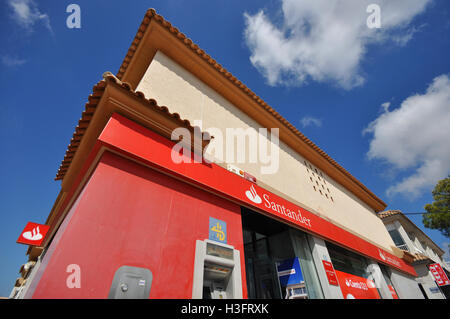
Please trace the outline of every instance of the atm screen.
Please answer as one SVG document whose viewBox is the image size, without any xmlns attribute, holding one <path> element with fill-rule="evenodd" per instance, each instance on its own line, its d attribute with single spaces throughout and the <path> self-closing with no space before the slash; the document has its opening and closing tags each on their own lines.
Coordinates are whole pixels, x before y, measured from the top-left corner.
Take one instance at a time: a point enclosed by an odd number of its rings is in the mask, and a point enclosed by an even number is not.
<svg viewBox="0 0 450 319">
<path fill-rule="evenodd" d="M 207 243 L 206 252 L 209 255 L 223 258 L 231 260 L 233 260 L 233 249 L 228 248 L 217 245 L 211 244 L 212 243 Z"/>
</svg>

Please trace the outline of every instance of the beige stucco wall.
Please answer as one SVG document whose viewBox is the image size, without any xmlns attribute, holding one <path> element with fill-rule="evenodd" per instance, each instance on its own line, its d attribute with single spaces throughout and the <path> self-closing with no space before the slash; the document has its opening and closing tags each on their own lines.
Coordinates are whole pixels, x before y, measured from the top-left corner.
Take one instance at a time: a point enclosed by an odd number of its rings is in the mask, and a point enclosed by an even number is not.
<svg viewBox="0 0 450 319">
<path fill-rule="evenodd" d="M 382 222 L 366 204 L 322 172 L 322 176 L 315 173 L 315 167 L 310 168 L 303 158 L 280 141 L 279 148 L 279 171 L 275 174 L 261 174 L 259 164 L 249 162 L 233 164 L 250 173 L 264 183 L 340 225 L 388 250 L 394 245 Z M 247 128 L 252 127 L 257 130 L 261 127 L 253 120 L 208 86 L 162 53 L 158 51 L 136 90 L 141 91 L 149 98 L 153 98 L 161 105 L 167 106 L 171 112 L 178 112 L 182 118 L 187 119 L 192 123 L 197 120 L 202 121 L 202 129 L 210 132 L 213 136 L 217 136 L 217 132 L 211 132 L 210 128 L 218 128 L 226 137 L 226 128 Z M 322 189 L 322 195 L 318 190 Z M 313 185 L 317 186 L 315 191 Z"/>
</svg>

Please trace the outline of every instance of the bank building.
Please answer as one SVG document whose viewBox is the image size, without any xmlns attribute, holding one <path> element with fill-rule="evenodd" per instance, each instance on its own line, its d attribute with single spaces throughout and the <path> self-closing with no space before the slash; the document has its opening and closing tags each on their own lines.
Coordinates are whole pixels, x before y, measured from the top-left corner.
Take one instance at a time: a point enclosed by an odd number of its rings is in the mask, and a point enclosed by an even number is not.
<svg viewBox="0 0 450 319">
<path fill-rule="evenodd" d="M 417 275 L 408 258 L 396 246 L 377 213 L 385 210 L 386 204 L 349 172 L 316 145 L 178 29 L 150 8 L 145 14 L 118 72 L 100 74 L 87 100 L 56 176 L 62 187 L 45 222 L 49 229 L 42 244 L 27 249 L 28 262 L 20 269 L 21 274 L 11 294 L 12 298 L 229 298 L 331 299 L 350 298 L 424 298 L 415 280 Z M 276 154 L 276 173 L 263 173 L 271 163 L 255 161 L 227 162 L 214 160 L 226 147 L 219 151 L 217 141 L 226 136 L 227 127 L 256 134 L 258 143 Z M 69 266 L 78 271 L 81 279 L 79 287 L 68 287 Z M 247 143 L 244 150 L 248 153 L 251 144 Z M 234 150 L 241 151 L 236 143 Z"/>
</svg>

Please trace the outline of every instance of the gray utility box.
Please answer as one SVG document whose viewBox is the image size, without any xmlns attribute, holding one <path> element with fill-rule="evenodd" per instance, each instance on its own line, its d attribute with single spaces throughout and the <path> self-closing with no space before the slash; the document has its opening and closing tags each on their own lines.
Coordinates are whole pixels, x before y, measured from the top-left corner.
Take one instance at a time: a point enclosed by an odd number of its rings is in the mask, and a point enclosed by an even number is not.
<svg viewBox="0 0 450 319">
<path fill-rule="evenodd" d="M 110 290 L 108 295 L 108 299 L 148 299 L 150 294 L 150 290 L 152 282 L 153 277 L 150 269 L 128 266 L 121 266 L 116 272 L 114 276 Z"/>
</svg>

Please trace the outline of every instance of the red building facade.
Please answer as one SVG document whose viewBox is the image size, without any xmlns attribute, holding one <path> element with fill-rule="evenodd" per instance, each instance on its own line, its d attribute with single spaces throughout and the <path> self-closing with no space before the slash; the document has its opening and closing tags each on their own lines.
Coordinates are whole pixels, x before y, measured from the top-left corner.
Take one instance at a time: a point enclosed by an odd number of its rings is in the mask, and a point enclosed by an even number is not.
<svg viewBox="0 0 450 319">
<path fill-rule="evenodd" d="M 210 294 L 203 285 L 203 295 L 197 293 L 198 277 L 212 281 L 225 278 L 226 287 L 210 286 L 226 293 L 211 296 L 266 298 L 287 298 L 298 296 L 310 298 L 346 298 L 360 296 L 370 298 L 394 298 L 416 275 L 414 269 L 403 256 L 365 237 L 341 225 L 272 187 L 256 180 L 245 179 L 219 164 L 203 161 L 174 162 L 172 158 L 174 147 L 178 142 L 171 139 L 173 130 L 181 127 L 191 133 L 191 140 L 185 141 L 193 158 L 204 151 L 210 140 L 209 133 L 192 126 L 191 122 L 170 111 L 170 106 L 159 106 L 156 101 L 135 89 L 152 58 L 152 49 L 169 54 L 168 43 L 176 47 L 181 38 L 165 20 L 150 9 L 134 41 L 117 77 L 109 73 L 95 86 L 76 129 L 57 176 L 62 182 L 62 189 L 46 222 L 51 228 L 42 247 L 30 247 L 28 252 L 34 267 L 15 295 L 25 298 L 110 298 L 119 269 L 123 266 L 148 271 L 151 275 L 137 280 L 136 285 L 145 287 L 144 298 L 198 298 Z M 318 148 L 307 146 L 308 160 L 323 165 L 323 171 L 336 179 L 362 202 L 375 211 L 384 209 L 385 204 Z M 216 247 L 211 236 L 211 220 L 218 220 L 225 239 Z M 300 137 L 282 132 L 294 132 L 292 127 L 282 124 L 280 137 L 286 141 Z M 205 82 L 212 73 L 211 87 L 223 71 L 207 69 L 203 75 Z M 294 258 L 299 258 L 301 268 L 282 270 L 281 266 Z M 386 281 L 379 265 L 388 268 L 398 285 Z M 302 273 L 299 283 L 281 279 L 286 273 L 291 274 Z M 73 264 L 77 266 L 77 286 L 71 285 Z M 359 277 L 367 286 L 356 284 L 344 288 L 343 283 L 355 282 Z M 131 287 L 119 282 L 123 295 Z M 205 243 L 206 254 L 199 253 L 200 242 Z M 157 50 L 147 44 L 161 41 Z M 253 116 L 264 118 L 261 110 Z M 183 53 L 178 48 L 172 56 Z M 267 118 L 281 118 L 271 113 Z M 304 145 L 314 145 L 303 138 Z M 335 268 L 334 280 L 329 277 Z M 144 37 L 155 37 L 153 42 Z M 300 146 L 300 139 L 293 144 Z"/>
</svg>

